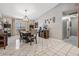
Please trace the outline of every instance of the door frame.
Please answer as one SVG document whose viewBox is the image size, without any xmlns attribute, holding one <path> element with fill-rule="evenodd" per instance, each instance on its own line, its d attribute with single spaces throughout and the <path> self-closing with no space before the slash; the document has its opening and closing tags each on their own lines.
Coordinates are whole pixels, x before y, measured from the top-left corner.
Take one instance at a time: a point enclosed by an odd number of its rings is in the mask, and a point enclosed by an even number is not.
<svg viewBox="0 0 79 59">
<path fill-rule="evenodd" d="M 77 9 L 78 17 L 78 30 L 77 34 L 78 36 L 78 49 L 79 47 L 79 8 Z"/>
<path fill-rule="evenodd" d="M 77 11 L 78 15 L 78 26 L 77 37 L 78 39 L 77 42 L 78 40 L 77 44 L 79 49 L 79 3 L 76 3 L 75 6 L 75 10 Z"/>
</svg>

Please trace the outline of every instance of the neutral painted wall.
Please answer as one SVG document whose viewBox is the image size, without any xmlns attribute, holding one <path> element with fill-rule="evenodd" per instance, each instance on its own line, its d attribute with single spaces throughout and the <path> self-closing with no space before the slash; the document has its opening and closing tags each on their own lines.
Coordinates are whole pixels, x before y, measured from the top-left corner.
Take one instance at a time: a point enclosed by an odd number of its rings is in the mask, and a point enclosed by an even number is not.
<svg viewBox="0 0 79 59">
<path fill-rule="evenodd" d="M 47 12 L 45 13 L 36 20 L 37 22 L 38 20 L 38 26 L 40 27 L 41 26 L 42 27 L 44 23 L 45 19 L 49 19 L 53 17 L 53 15 L 56 19 L 56 22 L 54 23 L 52 23 L 48 25 L 50 33 L 49 31 L 50 35 L 50 37 L 58 39 L 63 39 L 63 33 L 62 29 L 63 31 L 62 26 L 62 15 L 63 17 L 62 12 L 72 10 L 74 10 L 75 6 L 75 4 L 68 3 L 64 3 L 62 4 L 57 5 L 55 8 L 53 8 Z"/>
</svg>

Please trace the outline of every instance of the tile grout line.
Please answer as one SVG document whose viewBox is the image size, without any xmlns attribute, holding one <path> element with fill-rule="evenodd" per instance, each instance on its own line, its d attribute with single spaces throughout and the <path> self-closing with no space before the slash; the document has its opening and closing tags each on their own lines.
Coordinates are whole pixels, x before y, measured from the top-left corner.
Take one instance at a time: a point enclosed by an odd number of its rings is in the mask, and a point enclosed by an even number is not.
<svg viewBox="0 0 79 59">
<path fill-rule="evenodd" d="M 67 57 L 67 55 L 73 47 L 72 47 L 67 51 L 66 55 Z"/>
<path fill-rule="evenodd" d="M 63 47 L 58 50 L 58 52 L 66 45 L 66 43 Z M 57 53 L 56 52 L 56 54 L 57 54 Z"/>
</svg>

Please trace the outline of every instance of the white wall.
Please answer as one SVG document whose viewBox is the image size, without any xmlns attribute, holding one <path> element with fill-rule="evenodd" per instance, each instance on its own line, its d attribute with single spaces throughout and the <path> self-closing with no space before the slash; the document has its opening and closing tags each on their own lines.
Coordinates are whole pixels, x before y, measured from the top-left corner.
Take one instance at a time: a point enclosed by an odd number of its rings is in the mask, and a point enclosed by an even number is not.
<svg viewBox="0 0 79 59">
<path fill-rule="evenodd" d="M 63 33 L 62 28 L 62 15 L 63 17 L 62 12 L 65 11 L 74 10 L 75 6 L 75 4 L 69 3 L 71 4 L 65 3 L 57 5 L 55 8 L 53 8 L 47 12 L 45 13 L 40 17 L 39 17 L 37 21 L 38 21 L 38 26 L 40 27 L 41 25 L 42 27 L 45 19 L 49 19 L 53 17 L 53 15 L 56 19 L 56 22 L 51 24 L 50 23 L 48 27 L 51 29 L 49 29 L 50 33 L 50 37 L 56 38 L 59 39 L 63 39 L 63 36 L 62 31 Z"/>
</svg>

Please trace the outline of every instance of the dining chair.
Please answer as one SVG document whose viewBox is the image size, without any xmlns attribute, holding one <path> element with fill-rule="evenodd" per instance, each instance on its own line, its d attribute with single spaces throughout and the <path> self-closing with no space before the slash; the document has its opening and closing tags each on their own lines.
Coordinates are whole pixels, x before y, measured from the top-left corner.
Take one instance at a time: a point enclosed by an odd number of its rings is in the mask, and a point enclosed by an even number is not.
<svg viewBox="0 0 79 59">
<path fill-rule="evenodd" d="M 32 45 L 32 43 L 34 40 L 37 45 L 37 30 L 33 29 L 32 31 L 31 29 L 31 36 L 28 38 L 31 40 L 30 45 Z"/>
<path fill-rule="evenodd" d="M 20 32 L 20 43 L 23 39 L 23 43 L 24 42 L 28 43 L 29 42 L 29 38 L 28 37 L 29 35 L 28 34 L 30 33 L 26 33 Z"/>
<path fill-rule="evenodd" d="M 3 47 L 4 47 L 4 50 L 7 45 L 7 37 L 6 36 L 8 35 L 0 35 L 0 46 Z"/>
<path fill-rule="evenodd" d="M 20 43 L 23 39 L 24 42 L 22 32 L 19 32 L 20 36 Z"/>
</svg>

